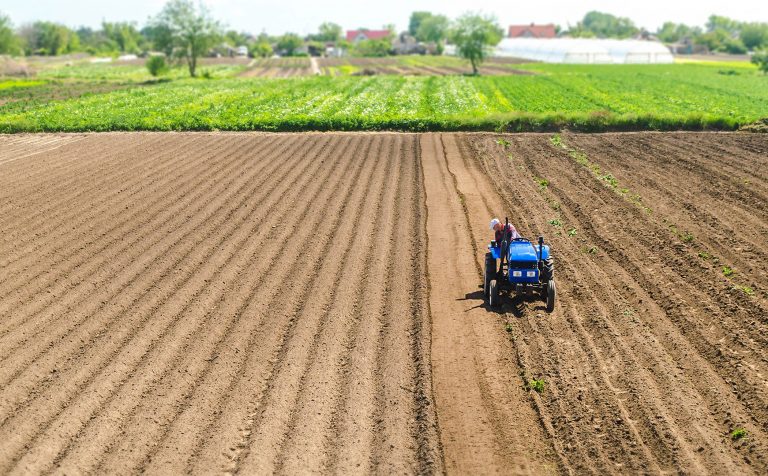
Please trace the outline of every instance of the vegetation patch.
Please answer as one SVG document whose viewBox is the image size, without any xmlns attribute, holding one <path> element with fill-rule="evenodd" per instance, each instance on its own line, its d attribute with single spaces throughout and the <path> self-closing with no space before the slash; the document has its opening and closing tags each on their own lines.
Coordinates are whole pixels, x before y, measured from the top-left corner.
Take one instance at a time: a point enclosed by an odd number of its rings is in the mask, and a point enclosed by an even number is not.
<svg viewBox="0 0 768 476">
<path fill-rule="evenodd" d="M 544 393 L 545 387 L 545 380 L 542 378 L 538 379 L 533 379 L 529 380 L 527 386 L 528 390 L 532 390 L 540 394 Z"/>
<path fill-rule="evenodd" d="M 745 429 L 741 428 L 735 428 L 730 434 L 730 438 L 734 441 L 736 441 L 747 438 L 748 434 L 748 433 Z"/>
<path fill-rule="evenodd" d="M 44 68 L 37 77 L 56 81 L 65 98 L 69 80 L 95 84 L 106 82 L 143 86 L 114 91 L 99 91 L 83 97 L 32 104 L 12 113 L 0 110 L 1 132 L 147 130 L 168 131 L 191 130 L 252 130 L 275 131 L 340 130 L 467 131 L 558 131 L 564 129 L 579 131 L 680 130 L 734 130 L 760 119 L 768 108 L 768 88 L 763 87 L 766 78 L 754 71 L 731 77 L 719 75 L 716 67 L 701 65 L 626 65 L 619 67 L 600 65 L 516 65 L 539 75 L 471 76 L 399 76 L 395 75 L 327 77 L 257 78 L 236 77 L 247 65 L 200 63 L 211 80 L 184 79 L 188 68 L 171 67 L 160 82 L 154 79 L 144 64 L 78 64 Z M 604 171 L 600 177 L 610 187 L 616 182 Z M 553 146 L 563 147 L 563 139 L 558 135 L 552 137 Z M 26 86 L 30 90 L 46 85 Z M 419 61 L 434 61 L 427 57 Z"/>
<path fill-rule="evenodd" d="M 760 133 L 768 133 L 768 118 L 763 118 L 751 123 L 743 126 L 739 128 L 739 131 L 747 132 Z"/>
</svg>

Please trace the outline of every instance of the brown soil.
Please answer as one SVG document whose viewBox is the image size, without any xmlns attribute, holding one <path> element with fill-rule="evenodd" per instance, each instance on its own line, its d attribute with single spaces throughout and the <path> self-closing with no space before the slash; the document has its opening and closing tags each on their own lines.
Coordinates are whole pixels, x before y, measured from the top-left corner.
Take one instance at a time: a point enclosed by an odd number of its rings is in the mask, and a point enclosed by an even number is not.
<svg viewBox="0 0 768 476">
<path fill-rule="evenodd" d="M 0 94 L 0 106 L 7 104 L 22 102 L 31 107 L 36 104 L 46 102 L 78 98 L 85 95 L 96 95 L 118 90 L 139 87 L 143 85 L 128 83 L 104 82 L 97 83 L 93 82 L 65 81 L 49 81 L 44 84 L 28 87 L 2 91 Z"/>
<path fill-rule="evenodd" d="M 261 77 L 282 78 L 308 76 L 312 76 L 312 71 L 309 57 L 286 57 L 284 58 L 261 58 L 252 60 L 248 68 L 238 76 L 243 77 Z"/>
<path fill-rule="evenodd" d="M 104 134 L 0 136 L 0 436 L 0 473 L 274 473 L 584 473 L 763 473 L 768 472 L 768 208 L 768 137 L 754 134 L 563 134 L 566 149 L 552 145 L 549 135 L 425 134 L 114 133 Z M 541 302 L 507 298 L 500 310 L 485 307 L 479 283 L 489 218 L 508 215 L 525 236 L 545 235 L 556 259 L 559 299 L 555 312 L 546 315 Z M 546 381 L 541 395 L 525 387 L 535 377 Z M 730 432 L 744 428 L 748 437 L 733 441 Z"/>
<path fill-rule="evenodd" d="M 319 58 L 318 62 L 324 74 L 328 74 L 328 68 L 346 65 L 355 66 L 361 70 L 354 75 L 402 75 L 435 76 L 466 74 L 471 73 L 471 68 L 468 63 L 464 66 L 435 66 L 421 65 L 417 66 L 406 64 L 402 58 L 396 57 L 370 58 L 350 57 L 346 58 Z M 519 63 L 513 59 L 499 58 L 489 58 L 480 69 L 481 73 L 485 75 L 529 75 L 534 73 L 523 70 L 512 69 L 509 65 Z"/>
</svg>

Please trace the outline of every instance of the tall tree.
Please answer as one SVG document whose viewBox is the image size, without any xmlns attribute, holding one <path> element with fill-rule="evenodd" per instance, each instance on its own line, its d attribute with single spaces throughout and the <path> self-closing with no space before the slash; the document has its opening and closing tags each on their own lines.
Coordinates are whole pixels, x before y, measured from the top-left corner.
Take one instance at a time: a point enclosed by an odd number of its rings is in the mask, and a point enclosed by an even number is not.
<svg viewBox="0 0 768 476">
<path fill-rule="evenodd" d="M 296 52 L 304 43 L 301 37 L 294 33 L 286 33 L 278 40 L 277 45 L 277 49 L 282 51 L 285 56 L 293 56 Z"/>
<path fill-rule="evenodd" d="M 768 24 L 764 23 L 747 23 L 742 25 L 740 33 L 740 38 L 747 49 L 754 50 L 764 47 L 768 47 Z"/>
<path fill-rule="evenodd" d="M 0 12 L 0 54 L 18 54 L 20 45 L 19 46 L 19 41 L 13 30 L 13 26 L 9 17 Z"/>
<path fill-rule="evenodd" d="M 715 15 L 711 15 L 708 19 L 706 26 L 707 27 L 707 31 L 712 32 L 718 30 L 723 30 L 729 33 L 734 34 L 738 32 L 740 28 L 739 22 L 727 17 Z"/>
<path fill-rule="evenodd" d="M 606 13 L 595 11 L 590 11 L 585 16 L 577 25 L 569 30 L 570 35 L 576 37 L 622 38 L 627 38 L 636 34 L 640 31 L 629 18 L 619 17 Z"/>
<path fill-rule="evenodd" d="M 478 67 L 491 52 L 492 47 L 498 44 L 503 36 L 503 32 L 494 16 L 475 13 L 466 13 L 457 19 L 455 26 L 452 32 L 451 37 L 456 46 L 459 55 L 471 63 L 474 74 L 478 74 Z"/>
<path fill-rule="evenodd" d="M 335 23 L 329 22 L 325 22 L 320 25 L 318 35 L 316 35 L 316 41 L 336 42 L 341 38 L 342 28 L 341 26 Z"/>
<path fill-rule="evenodd" d="M 75 32 L 63 25 L 50 22 L 38 21 L 27 27 L 22 28 L 21 32 L 26 41 L 26 49 L 28 54 L 58 55 L 70 53 L 78 50 L 80 46 L 79 37 Z"/>
<path fill-rule="evenodd" d="M 222 30 L 220 23 L 213 19 L 208 9 L 201 3 L 196 7 L 191 0 L 170 0 L 153 22 L 154 26 L 165 29 L 169 32 L 174 55 L 182 58 L 186 61 L 191 76 L 195 78 L 198 60 L 204 54 L 221 38 Z"/>
<path fill-rule="evenodd" d="M 252 57 L 267 58 L 273 55 L 273 51 L 272 47 L 268 41 L 262 40 L 258 41 L 251 46 L 249 52 Z"/>
<path fill-rule="evenodd" d="M 127 22 L 102 22 L 102 29 L 104 36 L 110 40 L 115 44 L 118 51 L 124 53 L 139 53 L 141 50 L 139 46 L 143 39 L 135 24 Z"/>
<path fill-rule="evenodd" d="M 410 17 L 409 24 L 409 34 L 415 37 L 422 22 L 425 19 L 432 16 L 432 12 L 422 11 L 413 11 Z"/>
<path fill-rule="evenodd" d="M 243 32 L 239 32 L 235 30 L 230 30 L 225 33 L 224 38 L 227 43 L 231 46 L 234 47 L 245 45 L 249 42 L 249 35 Z"/>
<path fill-rule="evenodd" d="M 141 31 L 142 36 L 146 38 L 151 43 L 150 50 L 157 51 L 164 53 L 168 59 L 173 56 L 174 46 L 174 40 L 172 31 L 168 25 L 160 24 L 153 22 L 143 28 Z"/>
<path fill-rule="evenodd" d="M 415 36 L 417 40 L 425 42 L 431 42 L 435 43 L 439 54 L 442 53 L 443 47 L 443 43 L 447 36 L 450 24 L 448 18 L 443 15 L 432 15 L 429 17 L 424 19 L 419 26 L 417 33 Z"/>
</svg>

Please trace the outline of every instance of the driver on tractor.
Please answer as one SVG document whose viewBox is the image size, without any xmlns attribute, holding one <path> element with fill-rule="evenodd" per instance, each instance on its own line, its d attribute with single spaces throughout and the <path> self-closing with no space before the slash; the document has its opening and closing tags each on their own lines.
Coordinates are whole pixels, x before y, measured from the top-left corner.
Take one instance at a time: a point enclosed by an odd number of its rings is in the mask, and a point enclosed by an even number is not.
<svg viewBox="0 0 768 476">
<path fill-rule="evenodd" d="M 505 239 L 504 232 L 506 227 L 506 235 L 507 242 L 518 238 L 522 238 L 520 234 L 517 231 L 515 227 L 511 224 L 504 225 L 498 218 L 493 218 L 490 223 L 490 229 L 495 231 L 495 240 L 498 246 Z"/>
</svg>

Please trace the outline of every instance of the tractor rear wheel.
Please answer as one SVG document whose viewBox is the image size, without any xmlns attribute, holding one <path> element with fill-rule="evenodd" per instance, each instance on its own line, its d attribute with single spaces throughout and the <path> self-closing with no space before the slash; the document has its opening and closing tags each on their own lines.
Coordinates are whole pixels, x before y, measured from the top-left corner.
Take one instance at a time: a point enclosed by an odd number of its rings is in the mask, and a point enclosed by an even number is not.
<svg viewBox="0 0 768 476">
<path fill-rule="evenodd" d="M 498 288 L 498 284 L 496 279 L 491 279 L 489 285 L 489 293 L 488 302 L 490 307 L 497 307 L 500 303 L 500 297 Z"/>
<path fill-rule="evenodd" d="M 548 314 L 554 311 L 556 296 L 556 287 L 554 279 L 553 279 L 548 282 L 547 288 L 546 303 L 546 310 Z"/>
<path fill-rule="evenodd" d="M 490 281 L 495 277 L 497 273 L 496 264 L 496 260 L 492 257 L 491 253 L 486 253 L 485 257 L 484 280 L 483 286 L 484 296 L 487 298 L 489 294 L 489 289 Z"/>
</svg>

